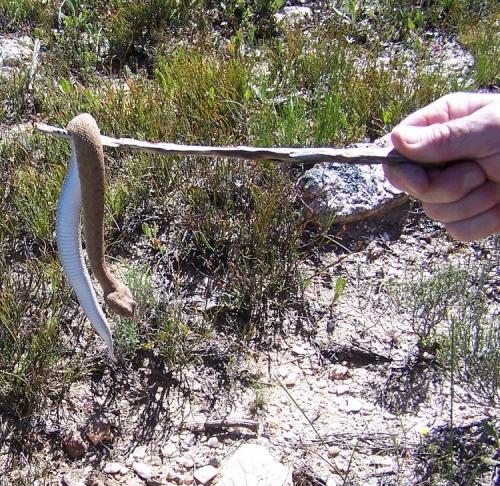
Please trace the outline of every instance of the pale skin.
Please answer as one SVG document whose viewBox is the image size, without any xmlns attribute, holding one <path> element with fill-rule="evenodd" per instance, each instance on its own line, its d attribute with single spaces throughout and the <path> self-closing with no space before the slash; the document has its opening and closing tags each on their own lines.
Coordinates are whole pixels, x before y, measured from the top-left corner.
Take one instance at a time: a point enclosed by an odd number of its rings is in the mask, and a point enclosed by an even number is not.
<svg viewBox="0 0 500 486">
<path fill-rule="evenodd" d="M 452 237 L 464 241 L 478 240 L 500 232 L 500 94 L 464 93 L 455 93 L 445 96 L 409 116 L 391 132 L 392 142 L 397 151 L 415 161 L 440 164 L 456 161 L 442 168 L 424 168 L 415 164 L 403 164 L 396 166 L 384 166 L 386 177 L 396 187 L 422 201 L 423 210 L 431 218 L 442 223 Z"/>
</svg>

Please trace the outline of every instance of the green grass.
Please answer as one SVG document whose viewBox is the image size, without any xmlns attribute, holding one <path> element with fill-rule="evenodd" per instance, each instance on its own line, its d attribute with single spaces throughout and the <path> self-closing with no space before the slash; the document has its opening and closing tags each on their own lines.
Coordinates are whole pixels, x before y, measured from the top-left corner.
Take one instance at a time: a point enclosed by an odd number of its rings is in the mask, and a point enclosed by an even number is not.
<svg viewBox="0 0 500 486">
<path fill-rule="evenodd" d="M 69 292 L 61 274 L 60 267 L 51 261 L 33 261 L 23 266 L 9 268 L 2 257 L 0 264 L 2 279 L 0 286 L 0 408 L 4 413 L 25 416 L 43 407 L 49 395 L 59 392 L 70 374 L 71 366 L 61 369 L 60 364 L 65 350 L 60 340 L 60 324 L 69 296 Z"/>
<path fill-rule="evenodd" d="M 478 264 L 470 261 L 458 266 L 452 265 L 431 269 L 431 274 L 418 273 L 395 285 L 390 291 L 394 304 L 403 312 L 418 340 L 417 343 L 421 351 L 435 354 L 442 371 L 453 381 L 466 384 L 475 394 L 475 400 L 489 404 L 495 404 L 499 398 L 498 394 L 500 373 L 500 344 L 498 330 L 498 311 L 491 307 L 490 300 L 485 292 L 487 282 L 491 280 L 499 262 L 487 260 Z"/>
<path fill-rule="evenodd" d="M 430 274 L 416 273 L 413 277 L 409 276 L 390 290 L 393 300 L 415 333 L 420 354 L 427 353 L 435 357 L 436 376 L 447 381 L 450 392 L 449 425 L 435 429 L 418 450 L 423 475 L 436 481 L 445 480 L 453 484 L 479 484 L 498 443 L 498 433 L 493 423 L 486 421 L 478 427 L 467 426 L 457 427 L 455 423 L 455 389 L 458 384 L 468 392 L 468 402 L 477 406 L 496 407 L 499 401 L 500 358 L 499 311 L 487 296 L 487 282 L 494 281 L 494 274 L 498 266 L 498 240 L 496 242 L 493 259 L 476 262 L 469 260 L 460 265 L 449 265 L 431 269 Z"/>
</svg>

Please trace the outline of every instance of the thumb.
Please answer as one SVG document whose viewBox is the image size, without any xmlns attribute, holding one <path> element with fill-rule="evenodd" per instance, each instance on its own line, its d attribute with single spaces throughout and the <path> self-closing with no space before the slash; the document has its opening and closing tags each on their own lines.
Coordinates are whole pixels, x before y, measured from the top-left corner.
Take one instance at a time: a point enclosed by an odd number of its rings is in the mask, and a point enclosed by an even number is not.
<svg viewBox="0 0 500 486">
<path fill-rule="evenodd" d="M 470 116 L 442 123 L 437 123 L 426 126 L 399 125 L 393 129 L 391 136 L 392 142 L 397 151 L 411 159 L 424 162 L 443 162 L 478 157 L 484 148 L 481 144 L 481 134 L 474 126 L 474 121 Z"/>
</svg>

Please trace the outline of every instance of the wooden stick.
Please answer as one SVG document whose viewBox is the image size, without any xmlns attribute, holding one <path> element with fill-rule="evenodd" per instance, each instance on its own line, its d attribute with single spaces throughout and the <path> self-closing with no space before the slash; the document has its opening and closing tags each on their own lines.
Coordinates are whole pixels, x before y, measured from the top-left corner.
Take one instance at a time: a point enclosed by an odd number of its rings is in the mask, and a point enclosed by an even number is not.
<svg viewBox="0 0 500 486">
<path fill-rule="evenodd" d="M 341 149 L 327 148 L 259 148 L 244 146 L 212 147 L 211 146 L 183 145 L 171 143 L 155 143 L 126 138 L 117 139 L 101 135 L 103 146 L 143 151 L 165 155 L 177 155 L 196 156 L 219 157 L 248 160 L 271 160 L 294 164 L 307 163 L 317 163 L 332 162 L 362 165 L 377 164 L 394 165 L 413 162 L 400 154 L 391 147 L 382 148 L 375 144 L 371 144 L 365 147 Z M 66 130 L 41 123 L 37 123 L 36 128 L 44 133 L 63 138 L 72 138 Z"/>
<path fill-rule="evenodd" d="M 245 428 L 254 432 L 257 433 L 259 429 L 259 422 L 254 420 L 249 419 L 237 418 L 226 418 L 228 419 L 214 420 L 208 420 L 205 422 L 197 422 L 184 424 L 189 428 L 196 429 L 201 432 L 204 431 L 222 430 L 236 427 L 241 428 Z"/>
</svg>

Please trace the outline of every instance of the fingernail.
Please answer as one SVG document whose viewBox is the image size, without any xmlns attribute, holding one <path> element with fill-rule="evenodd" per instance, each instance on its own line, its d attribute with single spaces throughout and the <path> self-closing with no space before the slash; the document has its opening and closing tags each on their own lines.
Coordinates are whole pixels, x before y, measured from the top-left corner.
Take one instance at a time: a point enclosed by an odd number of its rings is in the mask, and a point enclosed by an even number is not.
<svg viewBox="0 0 500 486">
<path fill-rule="evenodd" d="M 396 128 L 397 132 L 400 137 L 406 144 L 411 145 L 415 144 L 421 141 L 421 137 L 419 131 L 419 127 L 407 126 L 403 125 Z"/>
<path fill-rule="evenodd" d="M 485 175 L 479 170 L 472 170 L 465 174 L 464 181 L 464 185 L 465 189 L 469 191 L 481 185 L 485 180 Z"/>
</svg>

